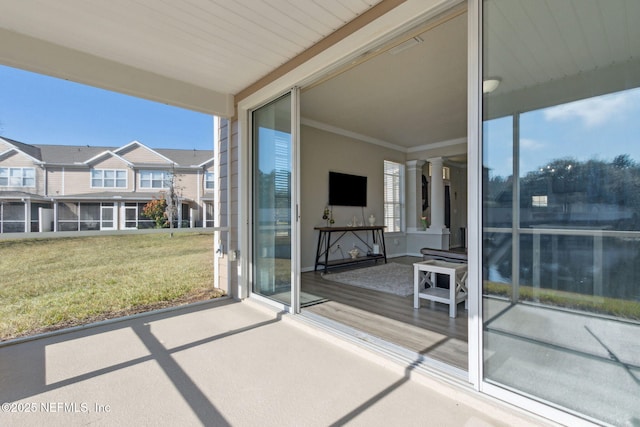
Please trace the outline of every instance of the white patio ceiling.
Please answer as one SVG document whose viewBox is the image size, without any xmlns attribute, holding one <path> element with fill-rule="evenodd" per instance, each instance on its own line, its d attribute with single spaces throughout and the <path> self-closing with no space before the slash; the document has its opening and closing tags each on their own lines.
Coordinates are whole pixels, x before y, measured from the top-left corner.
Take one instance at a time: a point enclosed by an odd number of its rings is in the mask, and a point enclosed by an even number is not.
<svg viewBox="0 0 640 427">
<path fill-rule="evenodd" d="M 239 92 L 382 1 L 380 0 L 272 0 L 268 1 L 244 0 L 191 0 L 177 1 L 145 0 L 0 0 L 0 63 L 15 66 L 112 89 L 116 82 L 100 83 L 101 76 L 86 76 L 87 71 L 97 74 L 105 67 L 115 66 L 116 72 L 127 72 L 121 66 L 127 66 L 133 78 L 138 78 L 134 70 L 156 74 L 165 79 L 186 83 L 191 90 L 205 89 L 208 94 L 223 98 Z M 47 59 L 31 57 L 39 53 L 53 51 L 59 53 Z M 102 60 L 94 63 L 86 55 Z"/>
<path fill-rule="evenodd" d="M 82 0 L 15 0 L 1 2 L 0 27 L 73 49 L 224 93 L 236 93 L 338 29 L 381 0 L 273 0 L 266 2 L 251 0 L 191 0 L 187 1 L 127 0 L 92 1 Z"/>
</svg>

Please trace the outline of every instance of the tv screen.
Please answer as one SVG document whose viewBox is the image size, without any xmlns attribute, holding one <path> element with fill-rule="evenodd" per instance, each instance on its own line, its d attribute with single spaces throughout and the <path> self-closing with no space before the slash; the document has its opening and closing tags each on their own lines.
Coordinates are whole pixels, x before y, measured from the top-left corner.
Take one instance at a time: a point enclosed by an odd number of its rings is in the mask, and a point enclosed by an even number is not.
<svg viewBox="0 0 640 427">
<path fill-rule="evenodd" d="M 329 205 L 334 206 L 367 206 L 367 177 L 334 172 L 329 172 Z"/>
</svg>

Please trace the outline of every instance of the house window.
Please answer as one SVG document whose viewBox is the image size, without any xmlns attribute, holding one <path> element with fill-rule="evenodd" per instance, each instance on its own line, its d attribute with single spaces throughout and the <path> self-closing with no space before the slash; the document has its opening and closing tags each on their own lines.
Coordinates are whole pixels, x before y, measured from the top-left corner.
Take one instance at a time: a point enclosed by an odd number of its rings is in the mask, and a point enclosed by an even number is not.
<svg viewBox="0 0 640 427">
<path fill-rule="evenodd" d="M 163 171 L 140 171 L 140 188 L 166 189 L 170 188 L 171 178 L 171 173 Z"/>
<path fill-rule="evenodd" d="M 532 207 L 547 207 L 548 203 L 546 194 L 541 196 L 532 196 Z"/>
<path fill-rule="evenodd" d="M 93 169 L 91 172 L 91 188 L 127 188 L 127 174 L 126 170 Z"/>
<path fill-rule="evenodd" d="M 214 189 L 214 178 L 215 176 L 213 172 L 206 172 L 205 175 L 205 189 L 209 190 Z"/>
<path fill-rule="evenodd" d="M 402 231 L 402 225 L 403 190 L 402 186 L 404 177 L 404 167 L 402 164 L 384 160 L 384 222 L 388 232 L 398 232 Z"/>
<path fill-rule="evenodd" d="M 13 167 L 9 168 L 5 167 L 0 169 L 0 187 L 35 187 L 35 168 L 29 168 Z"/>
</svg>

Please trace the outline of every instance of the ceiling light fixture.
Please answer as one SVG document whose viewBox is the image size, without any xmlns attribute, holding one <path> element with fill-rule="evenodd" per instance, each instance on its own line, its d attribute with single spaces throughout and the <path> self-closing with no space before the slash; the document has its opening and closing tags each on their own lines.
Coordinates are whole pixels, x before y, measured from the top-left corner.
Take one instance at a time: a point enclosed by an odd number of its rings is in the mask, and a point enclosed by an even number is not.
<svg viewBox="0 0 640 427">
<path fill-rule="evenodd" d="M 493 78 L 488 78 L 483 81 L 483 94 L 491 93 L 492 92 L 497 89 L 501 81 L 501 79 L 496 77 L 491 77 Z"/>
</svg>

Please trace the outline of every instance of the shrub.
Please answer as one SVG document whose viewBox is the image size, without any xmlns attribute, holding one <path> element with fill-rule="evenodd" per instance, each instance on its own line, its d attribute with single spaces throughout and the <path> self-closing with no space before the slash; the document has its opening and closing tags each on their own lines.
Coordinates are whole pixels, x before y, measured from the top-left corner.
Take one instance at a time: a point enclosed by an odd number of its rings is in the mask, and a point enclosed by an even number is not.
<svg viewBox="0 0 640 427">
<path fill-rule="evenodd" d="M 164 197 L 158 199 L 155 198 L 147 203 L 143 208 L 142 215 L 147 218 L 154 220 L 156 224 L 156 228 L 162 228 L 168 226 L 166 215 L 166 211 L 167 203 Z"/>
</svg>

